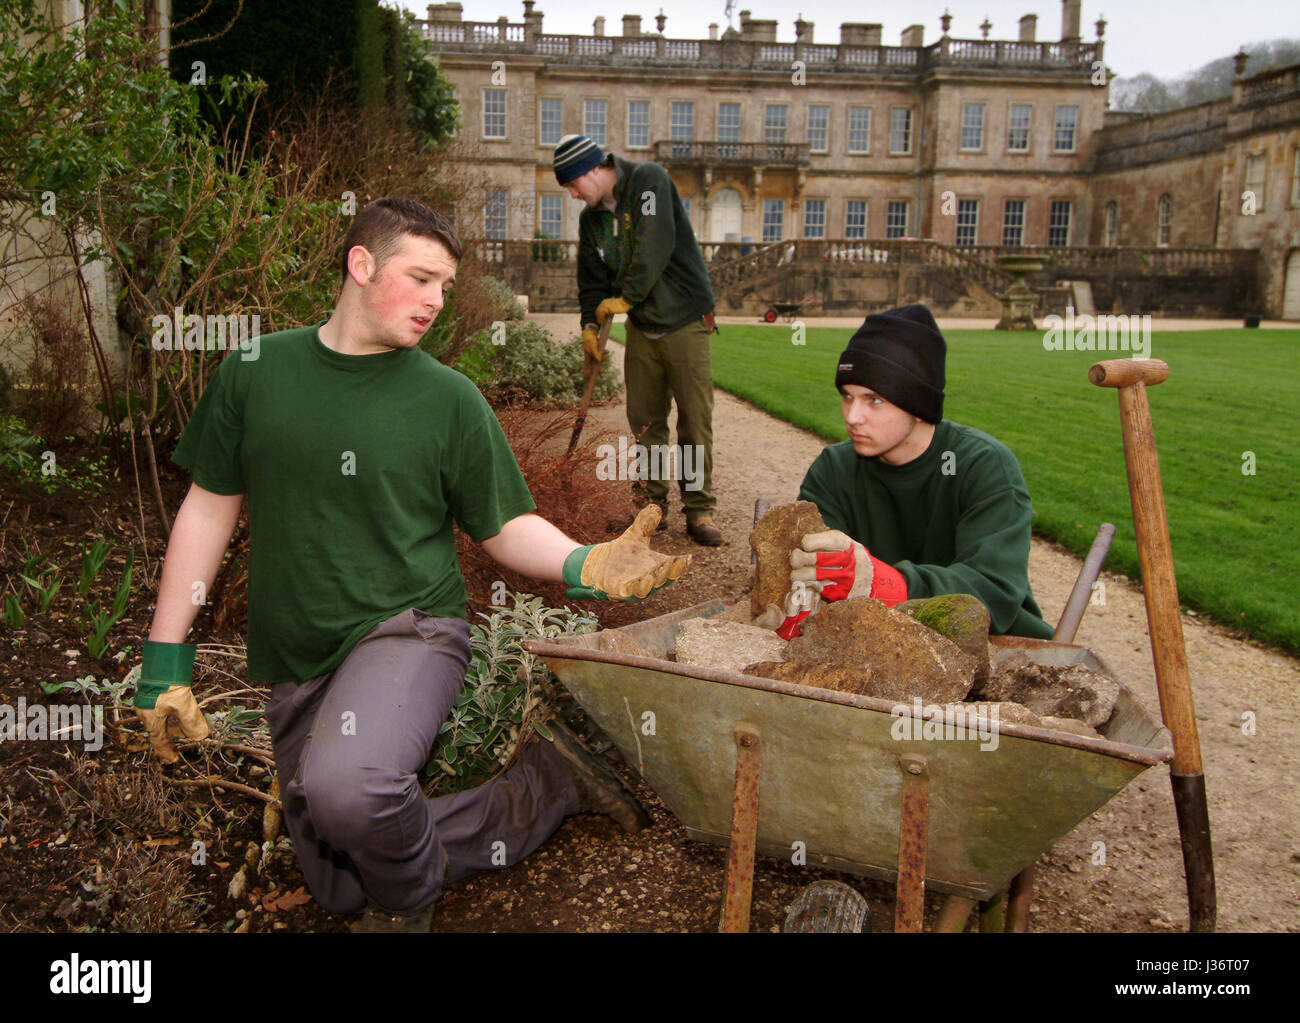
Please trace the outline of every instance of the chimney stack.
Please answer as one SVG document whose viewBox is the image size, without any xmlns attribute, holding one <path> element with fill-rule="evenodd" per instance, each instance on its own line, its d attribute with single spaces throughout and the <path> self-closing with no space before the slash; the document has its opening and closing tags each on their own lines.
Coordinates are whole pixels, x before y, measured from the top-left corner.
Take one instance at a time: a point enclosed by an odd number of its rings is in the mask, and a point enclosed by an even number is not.
<svg viewBox="0 0 1300 1023">
<path fill-rule="evenodd" d="M 1034 14 L 1028 14 L 1019 19 L 1019 42 L 1036 42 L 1036 26 L 1037 16 Z"/>
<path fill-rule="evenodd" d="M 1081 0 L 1062 0 L 1062 27 L 1061 42 L 1069 42 L 1078 43 L 1081 38 L 1080 34 L 1081 14 Z"/>
<path fill-rule="evenodd" d="M 923 38 L 924 36 L 924 25 L 914 24 L 906 28 L 902 31 L 900 45 L 903 47 L 920 47 L 924 46 Z"/>
<path fill-rule="evenodd" d="M 717 41 L 718 37 L 719 25 L 715 22 L 709 24 L 709 41 Z"/>
<path fill-rule="evenodd" d="M 427 20 L 431 22 L 458 22 L 462 21 L 463 7 L 460 2 L 445 2 L 447 3 L 431 4 L 427 5 Z"/>
<path fill-rule="evenodd" d="M 882 25 L 878 23 L 841 23 L 840 45 L 855 46 L 880 46 L 881 42 Z"/>
<path fill-rule="evenodd" d="M 599 16 L 594 19 L 593 26 L 593 35 L 597 37 L 603 37 L 605 34 L 605 20 L 604 16 Z"/>
<path fill-rule="evenodd" d="M 622 19 L 622 35 L 626 38 L 641 36 L 641 15 L 635 15 L 625 14 Z"/>
</svg>

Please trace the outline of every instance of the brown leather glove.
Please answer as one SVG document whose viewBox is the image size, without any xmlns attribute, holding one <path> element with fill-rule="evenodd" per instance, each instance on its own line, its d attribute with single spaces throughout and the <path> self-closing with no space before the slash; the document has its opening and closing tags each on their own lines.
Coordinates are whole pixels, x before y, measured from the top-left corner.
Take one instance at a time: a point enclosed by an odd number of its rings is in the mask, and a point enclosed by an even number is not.
<svg viewBox="0 0 1300 1023">
<path fill-rule="evenodd" d="M 190 644 L 176 644 L 145 641 L 142 664 L 131 673 L 137 677 L 135 696 L 133 702 L 137 716 L 148 730 L 153 751 L 163 763 L 175 763 L 179 758 L 171 739 L 177 737 L 201 739 L 209 735 L 208 724 L 194 698 L 190 685 L 196 647 Z"/>
<path fill-rule="evenodd" d="M 630 305 L 621 296 L 604 299 L 598 306 L 596 312 L 598 323 L 602 327 L 608 318 L 614 315 L 625 314 L 630 310 Z"/>
<path fill-rule="evenodd" d="M 599 348 L 599 332 L 594 326 L 587 326 L 583 330 L 581 335 L 584 347 L 586 360 L 602 361 L 609 356 L 608 350 L 601 352 Z"/>
<path fill-rule="evenodd" d="M 565 595 L 573 599 L 589 599 L 630 600 L 643 598 L 681 576 L 689 567 L 690 555 L 675 556 L 660 554 L 650 549 L 649 540 L 654 533 L 662 514 L 657 505 L 650 504 L 640 511 L 630 527 L 618 539 L 576 549 L 566 559 L 563 570 L 564 581 L 569 587 Z"/>
</svg>

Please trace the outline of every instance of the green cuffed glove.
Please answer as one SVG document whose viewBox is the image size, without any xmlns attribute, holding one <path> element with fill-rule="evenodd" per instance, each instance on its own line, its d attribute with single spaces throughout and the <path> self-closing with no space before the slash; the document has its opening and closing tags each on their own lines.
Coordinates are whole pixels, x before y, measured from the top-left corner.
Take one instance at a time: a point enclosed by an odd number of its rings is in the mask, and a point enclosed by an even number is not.
<svg viewBox="0 0 1300 1023">
<path fill-rule="evenodd" d="M 151 747 L 161 761 L 169 764 L 180 759 L 172 742 L 171 737 L 206 738 L 209 733 L 207 722 L 192 693 L 191 685 L 196 646 L 192 644 L 176 644 L 145 641 L 142 664 L 137 670 L 139 674 L 133 705 L 139 718 L 149 732 Z"/>
<path fill-rule="evenodd" d="M 592 599 L 629 601 L 643 598 L 681 576 L 689 567 L 690 557 L 659 554 L 649 548 L 649 541 L 662 515 L 657 505 L 650 504 L 640 511 L 630 527 L 616 540 L 577 548 L 567 557 L 563 567 L 564 582 L 570 587 L 565 594 L 572 599 Z"/>
</svg>

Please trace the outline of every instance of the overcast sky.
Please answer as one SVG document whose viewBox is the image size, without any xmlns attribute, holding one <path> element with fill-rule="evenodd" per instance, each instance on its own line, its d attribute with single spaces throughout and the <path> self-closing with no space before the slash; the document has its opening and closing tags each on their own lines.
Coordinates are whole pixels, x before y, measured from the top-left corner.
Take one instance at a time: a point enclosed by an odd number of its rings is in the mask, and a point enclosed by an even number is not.
<svg viewBox="0 0 1300 1023">
<path fill-rule="evenodd" d="M 1218 57 L 1233 54 L 1242 44 L 1280 37 L 1300 38 L 1300 2 L 1290 0 L 1084 0 L 1080 27 L 1085 41 L 1094 41 L 1097 17 L 1105 16 L 1105 60 L 1116 76 L 1131 76 L 1146 70 L 1164 79 L 1180 76 Z M 939 19 L 946 6 L 954 17 L 949 34 L 956 38 L 980 38 L 979 25 L 987 15 L 993 25 L 990 39 L 1017 39 L 1019 17 L 1031 13 L 1038 15 L 1038 40 L 1060 39 L 1061 0 L 885 0 L 779 0 L 736 0 L 732 22 L 738 30 L 740 9 L 750 9 L 754 18 L 778 20 L 778 41 L 794 42 L 794 20 L 800 13 L 815 24 L 815 43 L 837 43 L 841 21 L 881 23 L 883 44 L 898 45 L 902 29 L 913 23 L 924 24 L 926 45 L 941 35 Z M 670 38 L 706 38 L 710 21 L 726 29 L 725 0 L 594 0 L 538 0 L 545 32 L 590 34 L 595 16 L 606 17 L 606 35 L 620 35 L 623 14 L 641 14 L 643 31 L 655 31 L 654 17 L 661 9 L 667 16 L 665 35 Z M 523 5 L 519 0 L 462 0 L 465 21 L 495 21 L 503 14 L 512 22 L 522 22 Z M 401 5 L 425 18 L 426 4 L 403 0 Z"/>
</svg>

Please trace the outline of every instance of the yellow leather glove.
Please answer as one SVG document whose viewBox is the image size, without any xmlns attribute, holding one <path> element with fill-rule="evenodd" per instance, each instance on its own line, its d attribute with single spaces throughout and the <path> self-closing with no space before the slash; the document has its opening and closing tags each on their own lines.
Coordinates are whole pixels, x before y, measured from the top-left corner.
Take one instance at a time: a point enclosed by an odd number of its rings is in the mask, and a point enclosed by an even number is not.
<svg viewBox="0 0 1300 1023">
<path fill-rule="evenodd" d="M 681 576 L 689 567 L 690 555 L 676 556 L 660 554 L 650 549 L 649 540 L 654 533 L 662 514 L 657 505 L 650 504 L 640 511 L 630 527 L 619 537 L 612 541 L 578 548 L 569 555 L 563 566 L 564 581 L 569 587 L 565 595 L 573 599 L 589 599 L 630 600 L 643 598 Z"/>
<path fill-rule="evenodd" d="M 174 736 L 201 740 L 209 735 L 209 727 L 190 689 L 193 664 L 196 648 L 193 644 L 172 644 L 145 641 L 142 665 L 133 670 L 132 675 L 138 673 L 136 691 L 133 703 L 137 716 L 148 730 L 153 751 L 162 762 L 170 764 L 180 759 L 171 740 Z"/>
<path fill-rule="evenodd" d="M 598 306 L 596 312 L 598 323 L 602 327 L 608 318 L 612 316 L 627 313 L 631 306 L 621 297 L 614 297 L 603 300 Z"/>
<path fill-rule="evenodd" d="M 599 334 L 596 328 L 588 326 L 584 328 L 581 335 L 587 360 L 602 361 L 609 355 L 608 349 L 603 352 L 599 351 Z"/>
</svg>

